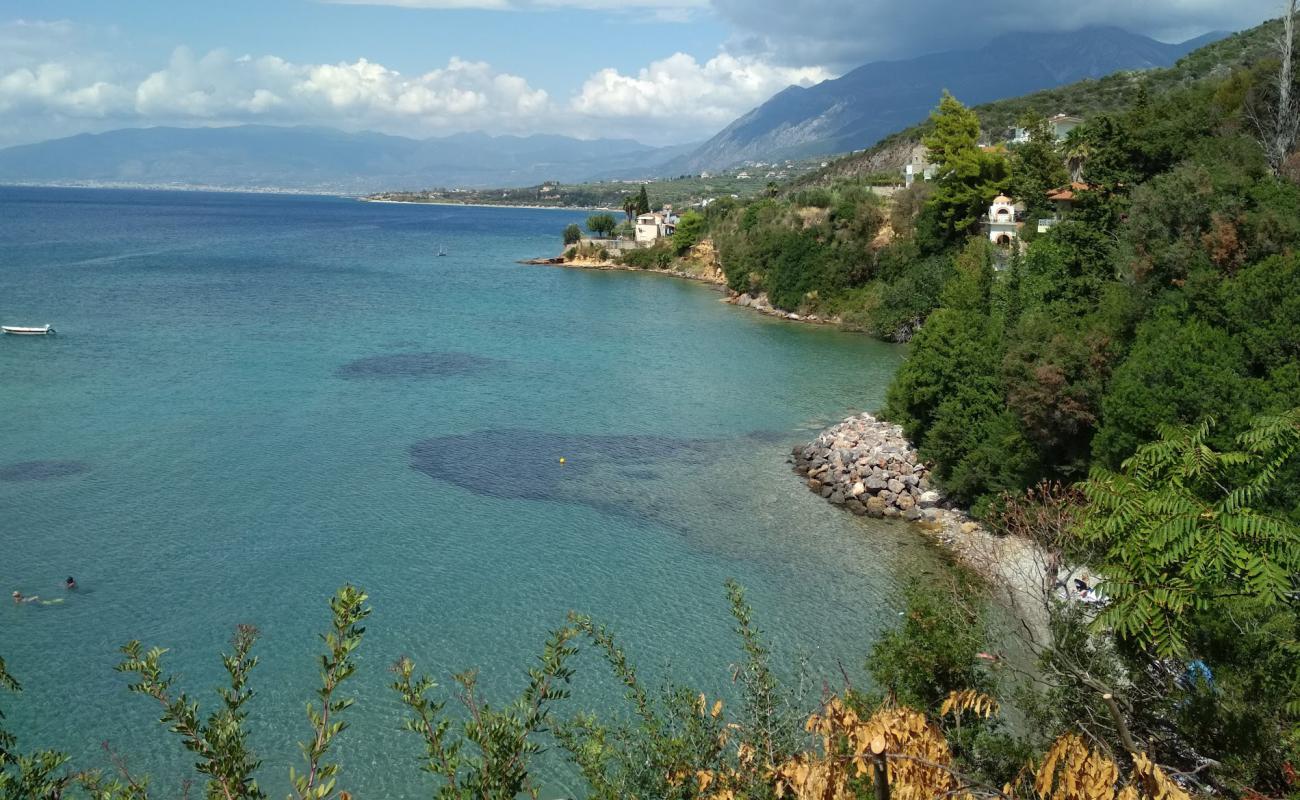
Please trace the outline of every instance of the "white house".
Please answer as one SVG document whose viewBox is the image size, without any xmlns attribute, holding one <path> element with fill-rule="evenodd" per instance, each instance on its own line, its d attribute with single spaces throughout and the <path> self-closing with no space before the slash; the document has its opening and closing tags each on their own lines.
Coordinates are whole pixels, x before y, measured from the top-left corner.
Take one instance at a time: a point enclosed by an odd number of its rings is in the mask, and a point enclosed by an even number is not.
<svg viewBox="0 0 1300 800">
<path fill-rule="evenodd" d="M 671 205 L 665 205 L 661 211 L 639 215 L 636 219 L 635 230 L 635 241 L 640 244 L 651 245 L 660 239 L 672 236 L 675 232 L 679 218 L 673 211 Z"/>
<path fill-rule="evenodd" d="M 1061 142 L 1065 140 L 1069 132 L 1083 124 L 1084 120 L 1079 117 L 1062 114 L 1057 114 L 1047 120 L 1049 126 L 1052 130 L 1056 141 Z M 1024 143 L 1030 140 L 1030 132 L 1027 128 L 1016 127 L 1012 139 L 1012 143 Z"/>
<path fill-rule="evenodd" d="M 912 151 L 904 167 L 904 181 L 905 187 L 911 187 L 916 180 L 931 180 L 936 172 L 936 167 L 928 161 L 928 149 L 923 145 L 917 145 Z"/>
<path fill-rule="evenodd" d="M 1014 202 L 1008 196 L 1000 195 L 994 199 L 983 225 L 992 243 L 1001 247 L 1008 247 L 1019 238 L 1020 224 L 1017 220 L 1017 213 Z"/>
</svg>

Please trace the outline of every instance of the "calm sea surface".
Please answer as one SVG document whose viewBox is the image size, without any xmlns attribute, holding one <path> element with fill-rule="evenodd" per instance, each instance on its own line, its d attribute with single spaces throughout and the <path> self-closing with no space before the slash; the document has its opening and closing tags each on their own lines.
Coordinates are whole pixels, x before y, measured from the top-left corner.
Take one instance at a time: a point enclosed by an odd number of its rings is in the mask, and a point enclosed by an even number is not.
<svg viewBox="0 0 1300 800">
<path fill-rule="evenodd" d="M 25 686 L 20 698 L 0 698 L 24 745 L 67 748 L 80 766 L 108 765 L 99 743 L 107 741 L 168 795 L 190 759 L 156 721 L 158 710 L 113 670 L 117 646 L 132 638 L 171 648 L 167 662 L 208 710 L 223 675 L 218 657 L 238 622 L 262 630 L 252 712 L 263 787 L 282 795 L 302 737 L 328 595 L 346 580 L 365 586 L 374 602 L 349 729 L 338 742 L 344 784 L 362 797 L 427 797 L 427 783 L 414 768 L 420 743 L 401 730 L 387 666 L 405 653 L 447 685 L 450 674 L 476 665 L 490 697 L 509 699 L 549 631 L 575 608 L 612 625 L 652 681 L 670 676 L 725 697 L 737 651 L 722 587 L 729 576 L 742 582 L 782 664 L 807 656 L 817 681 L 865 680 L 861 662 L 877 631 L 895 617 L 906 577 L 940 569 L 934 556 L 907 527 L 854 519 L 806 492 L 784 462 L 791 445 L 850 412 L 876 406 L 903 353 L 860 336 L 775 321 L 721 303 L 712 289 L 652 275 L 583 272 L 515 264 L 518 259 L 554 253 L 562 227 L 585 216 L 574 212 L 364 204 L 343 199 L 222 194 L 0 188 L 0 323 L 56 325 L 58 337 L 0 337 L 0 589 L 60 599 L 62 578 L 73 574 L 83 588 L 55 606 L 0 605 L 0 653 Z M 608 707 L 620 694 L 594 657 L 582 657 L 571 710 Z M 553 757 L 542 766 L 558 791 L 580 791 Z"/>
</svg>

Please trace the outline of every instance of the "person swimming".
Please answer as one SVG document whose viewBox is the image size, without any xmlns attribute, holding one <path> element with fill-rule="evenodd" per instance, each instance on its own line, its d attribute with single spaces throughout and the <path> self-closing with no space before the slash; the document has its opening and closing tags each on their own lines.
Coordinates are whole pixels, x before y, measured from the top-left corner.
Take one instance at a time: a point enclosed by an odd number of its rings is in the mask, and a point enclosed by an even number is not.
<svg viewBox="0 0 1300 800">
<path fill-rule="evenodd" d="M 22 604 L 39 602 L 39 596 L 24 596 L 20 591 L 16 590 L 11 594 L 15 604 Z"/>
<path fill-rule="evenodd" d="M 72 576 L 68 576 L 65 581 L 64 585 L 65 589 L 70 591 L 78 589 L 78 584 Z"/>
</svg>

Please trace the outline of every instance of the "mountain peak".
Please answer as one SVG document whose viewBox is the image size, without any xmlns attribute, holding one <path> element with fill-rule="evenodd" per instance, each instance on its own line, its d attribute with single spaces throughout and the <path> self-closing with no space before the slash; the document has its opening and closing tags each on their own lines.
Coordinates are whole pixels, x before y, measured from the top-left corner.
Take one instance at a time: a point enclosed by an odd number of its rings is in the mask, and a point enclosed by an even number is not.
<svg viewBox="0 0 1300 800">
<path fill-rule="evenodd" d="M 722 169 L 743 161 L 820 156 L 866 148 L 892 132 L 924 120 L 945 88 L 969 106 L 1026 94 L 1116 72 L 1168 66 L 1214 36 L 1209 35 L 1181 44 L 1169 44 L 1115 27 L 1093 26 L 1070 32 L 1012 32 L 999 35 L 979 49 L 928 54 L 907 60 L 871 62 L 836 78 L 808 88 L 788 88 L 734 122 L 690 156 L 668 164 L 674 171 L 691 172 Z"/>
</svg>

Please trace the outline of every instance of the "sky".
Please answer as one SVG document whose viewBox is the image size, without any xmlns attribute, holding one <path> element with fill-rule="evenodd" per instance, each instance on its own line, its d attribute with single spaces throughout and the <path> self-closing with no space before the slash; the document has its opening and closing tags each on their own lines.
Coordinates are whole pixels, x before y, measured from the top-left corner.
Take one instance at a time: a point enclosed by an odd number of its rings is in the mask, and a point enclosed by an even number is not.
<svg viewBox="0 0 1300 800">
<path fill-rule="evenodd" d="M 982 45 L 1001 33 L 1114 25 L 1172 43 L 1212 31 L 1240 30 L 1281 14 L 1281 0 L 995 0 L 979 3 L 962 0 L 219 0 L 0 0 L 0 147 L 127 127 L 247 124 L 314 125 L 424 137 L 479 130 L 494 134 L 556 133 L 587 138 L 633 138 L 655 145 L 702 141 L 788 85 L 810 86 L 867 62 Z"/>
</svg>

